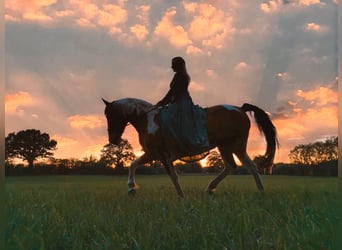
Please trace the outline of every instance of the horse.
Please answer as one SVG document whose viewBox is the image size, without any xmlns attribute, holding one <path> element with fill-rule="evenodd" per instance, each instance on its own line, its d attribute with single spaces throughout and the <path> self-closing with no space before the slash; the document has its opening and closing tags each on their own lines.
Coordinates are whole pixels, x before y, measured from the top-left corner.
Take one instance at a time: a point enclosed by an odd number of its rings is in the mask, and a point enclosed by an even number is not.
<svg viewBox="0 0 342 250">
<path fill-rule="evenodd" d="M 253 176 L 258 189 L 262 192 L 264 188 L 256 165 L 247 154 L 246 150 L 250 127 L 250 119 L 247 114 L 253 112 L 256 123 L 261 134 L 265 137 L 267 145 L 265 154 L 262 156 L 264 166 L 268 168 L 272 166 L 276 149 L 279 146 L 277 136 L 276 129 L 267 113 L 260 108 L 251 104 L 245 103 L 241 107 L 229 105 L 218 105 L 206 108 L 207 116 L 207 131 L 210 149 L 217 148 L 223 160 L 224 164 L 222 171 L 207 185 L 206 192 L 212 194 L 220 182 L 227 176 L 231 169 L 238 168 L 233 156 L 233 153 Z M 158 159 L 163 165 L 172 181 L 179 197 L 184 197 L 184 193 L 178 179 L 177 173 L 173 164 L 173 161 L 177 160 L 178 156 L 171 156 L 163 143 L 162 132 L 159 122 L 158 117 L 160 107 L 157 108 L 149 102 L 135 98 L 124 98 L 111 102 L 102 99 L 105 105 L 104 113 L 106 117 L 109 143 L 116 145 L 120 143 L 122 135 L 127 125 L 131 124 L 138 133 L 139 141 L 144 153 L 130 164 L 128 178 L 128 194 L 136 194 L 137 185 L 135 181 L 135 172 L 138 166 Z"/>
</svg>

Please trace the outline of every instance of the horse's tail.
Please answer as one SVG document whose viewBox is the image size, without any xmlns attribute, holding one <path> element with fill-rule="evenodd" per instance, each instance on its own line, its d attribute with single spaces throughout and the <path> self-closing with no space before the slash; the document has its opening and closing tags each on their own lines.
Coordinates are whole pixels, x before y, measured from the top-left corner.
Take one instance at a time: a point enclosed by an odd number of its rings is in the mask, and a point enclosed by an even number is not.
<svg viewBox="0 0 342 250">
<path fill-rule="evenodd" d="M 256 106 L 246 103 L 241 107 L 244 112 L 249 112 L 253 111 L 254 115 L 254 118 L 257 124 L 259 130 L 262 135 L 263 133 L 266 139 L 267 145 L 266 151 L 263 157 L 264 159 L 263 163 L 262 164 L 264 167 L 269 168 L 273 165 L 274 155 L 275 157 L 276 148 L 279 148 L 279 142 L 278 142 L 276 129 L 269 117 L 263 110 Z"/>
</svg>

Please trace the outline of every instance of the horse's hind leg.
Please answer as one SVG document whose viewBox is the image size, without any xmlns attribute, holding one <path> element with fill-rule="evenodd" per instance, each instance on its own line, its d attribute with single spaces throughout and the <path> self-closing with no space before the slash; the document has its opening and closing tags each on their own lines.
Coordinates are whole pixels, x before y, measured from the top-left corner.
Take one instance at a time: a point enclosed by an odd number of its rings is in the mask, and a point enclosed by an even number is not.
<svg viewBox="0 0 342 250">
<path fill-rule="evenodd" d="M 229 172 L 231 169 L 235 169 L 237 167 L 232 154 L 231 152 L 227 152 L 223 150 L 225 149 L 219 149 L 223 160 L 224 162 L 224 167 L 223 169 L 218 176 L 209 183 L 207 188 L 206 191 L 207 193 L 212 194 L 217 186 L 229 173 Z"/>
<path fill-rule="evenodd" d="M 171 161 L 167 160 L 162 160 L 162 162 L 168 173 L 176 189 L 178 195 L 182 198 L 184 197 L 184 193 L 180 184 L 179 183 L 178 178 L 178 174 L 177 176 L 176 170 Z"/>
<path fill-rule="evenodd" d="M 250 172 L 253 176 L 259 191 L 264 191 L 263 185 L 259 174 L 257 170 L 257 168 L 255 164 L 250 158 L 245 151 L 242 153 L 236 153 L 237 156 L 244 166 L 247 167 Z"/>
</svg>

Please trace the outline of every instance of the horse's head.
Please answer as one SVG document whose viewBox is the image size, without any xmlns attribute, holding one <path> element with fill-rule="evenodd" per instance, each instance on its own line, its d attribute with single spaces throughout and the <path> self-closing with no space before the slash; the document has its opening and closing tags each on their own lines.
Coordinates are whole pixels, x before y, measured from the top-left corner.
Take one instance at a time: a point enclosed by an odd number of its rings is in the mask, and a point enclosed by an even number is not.
<svg viewBox="0 0 342 250">
<path fill-rule="evenodd" d="M 107 126 L 109 142 L 112 144 L 117 145 L 122 141 L 121 137 L 128 122 L 120 110 L 115 103 L 116 102 L 109 102 L 103 99 L 102 99 L 106 107 L 104 113 L 107 119 Z"/>
</svg>

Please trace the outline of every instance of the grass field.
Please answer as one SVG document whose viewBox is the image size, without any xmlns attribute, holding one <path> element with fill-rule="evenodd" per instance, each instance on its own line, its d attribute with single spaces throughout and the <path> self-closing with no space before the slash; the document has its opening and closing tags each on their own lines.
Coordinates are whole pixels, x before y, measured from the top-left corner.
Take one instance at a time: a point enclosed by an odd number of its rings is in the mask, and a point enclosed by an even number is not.
<svg viewBox="0 0 342 250">
<path fill-rule="evenodd" d="M 203 192 L 208 182 L 214 176 L 179 176 L 186 198 L 179 200 L 169 178 L 165 176 L 136 176 L 139 188 L 135 197 L 127 197 L 126 177 L 111 176 L 41 176 L 39 177 L 6 177 L 7 220 L 5 249 L 173 249 L 281 249 L 334 249 L 338 217 L 337 178 L 262 176 L 265 188 L 264 194 L 259 193 L 251 176 L 228 176 L 219 186 L 214 197 L 207 197 Z"/>
</svg>

